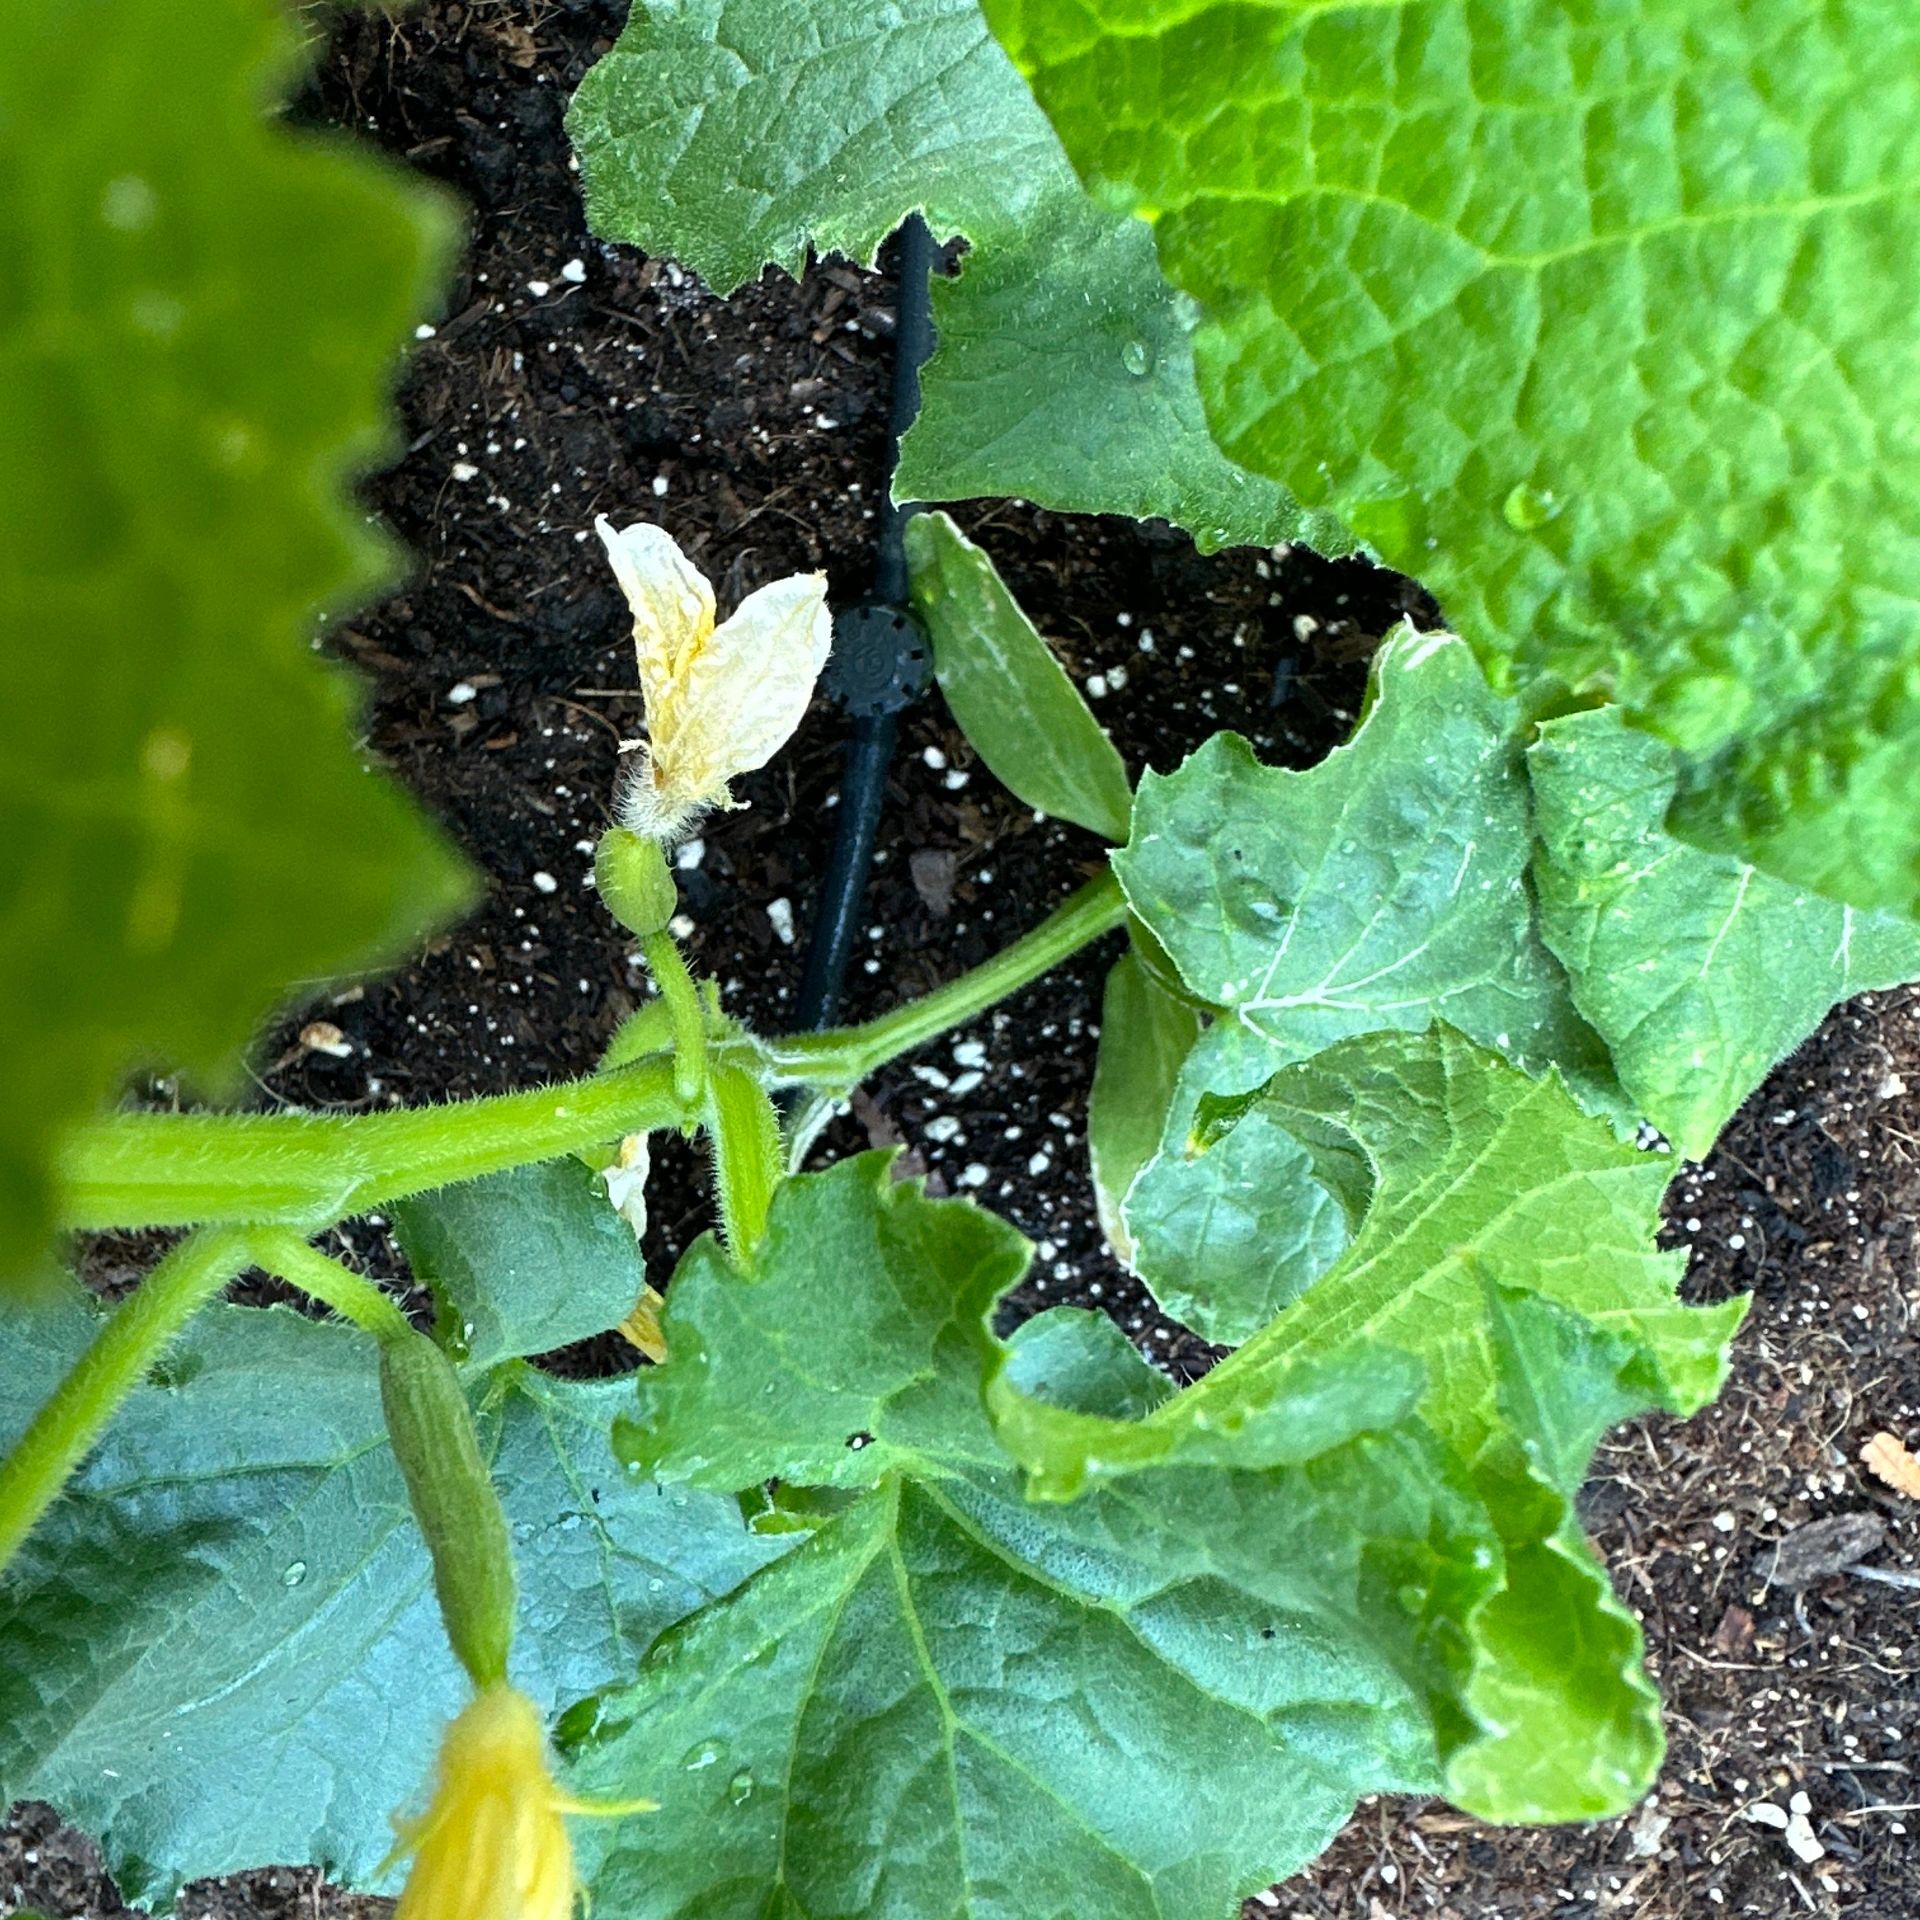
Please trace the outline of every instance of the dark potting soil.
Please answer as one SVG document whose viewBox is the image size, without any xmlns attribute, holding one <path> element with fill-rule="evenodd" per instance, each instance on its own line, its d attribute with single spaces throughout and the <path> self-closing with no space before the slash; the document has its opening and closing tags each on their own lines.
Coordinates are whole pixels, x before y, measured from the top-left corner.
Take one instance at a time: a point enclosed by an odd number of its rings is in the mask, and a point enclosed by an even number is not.
<svg viewBox="0 0 1920 1920">
<path fill-rule="evenodd" d="M 595 514 L 659 520 L 715 579 L 723 607 L 772 577 L 823 566 L 840 601 L 863 592 L 881 489 L 893 295 L 887 278 L 836 261 L 717 300 L 686 273 L 587 236 L 561 119 L 574 85 L 618 29 L 623 9 L 592 0 L 531 6 L 430 4 L 395 20 L 343 15 L 302 117 L 347 127 L 457 188 L 474 206 L 472 249 L 437 330 L 411 357 L 401 394 L 407 451 L 365 494 L 419 557 L 412 583 L 330 635 L 370 682 L 369 741 L 456 835 L 490 885 L 483 909 L 394 976 L 305 1006 L 260 1048 L 260 1099 L 347 1111 L 504 1089 L 585 1070 L 646 987 L 630 946 L 587 887 L 591 850 L 640 715 L 624 609 L 589 531 Z M 1727 1396 L 1695 1421 L 1635 1421 L 1603 1446 L 1583 1508 L 1646 1632 L 1673 1745 L 1658 1791 L 1626 1819 L 1553 1831 L 1486 1829 L 1434 1801 L 1372 1801 L 1312 1871 L 1249 1904 L 1249 1916 L 1667 1916 L 1833 1914 L 1885 1920 L 1920 1911 L 1920 1870 L 1905 1830 L 1920 1717 L 1916 1514 L 1857 1464 L 1871 1433 L 1920 1437 L 1914 1215 L 1920 1208 L 1920 993 L 1855 1002 L 1782 1068 L 1670 1201 L 1670 1243 L 1692 1247 L 1690 1297 L 1755 1294 Z M 1167 767 L 1222 725 L 1244 732 L 1267 760 L 1309 765 L 1350 727 L 1371 648 L 1401 614 L 1435 620 L 1419 590 L 1391 575 L 1294 550 L 1199 556 L 1177 532 L 993 502 L 961 510 L 1135 766 Z M 937 1191 L 969 1192 L 1022 1226 L 1040 1250 L 1013 1312 L 1066 1301 L 1106 1306 L 1171 1371 L 1196 1372 L 1208 1351 L 1165 1323 L 1102 1247 L 1084 1171 L 1085 1115 L 1107 941 L 964 1030 L 875 1076 L 817 1154 L 894 1144 Z M 952 977 L 1036 922 L 1101 860 L 1091 836 L 1035 816 L 992 781 L 932 693 L 906 717 L 843 1016 L 858 1020 Z M 812 899 L 831 844 L 843 723 L 822 704 L 771 768 L 740 783 L 744 809 L 710 819 L 680 871 L 689 957 L 752 1025 L 790 1026 Z M 90 1844 L 31 1806 L 0 1830 L 0 1912 L 121 1913 Z M 189 1914 L 263 1920 L 380 1908 L 285 1868 L 191 1887 Z M 648 1259 L 661 1277 L 709 1217 L 693 1151 L 669 1141 L 657 1154 Z M 1775 1544 L 1833 1513 L 1869 1516 L 1885 1536 L 1797 1589 L 1775 1578 Z M 1805 1861 L 1748 1808 L 1801 1793 L 1822 1857 Z M 350 1227 L 335 1247 L 383 1276 L 402 1271 L 376 1228 Z M 109 1240 L 91 1250 L 95 1278 L 123 1284 L 143 1248 Z"/>
</svg>

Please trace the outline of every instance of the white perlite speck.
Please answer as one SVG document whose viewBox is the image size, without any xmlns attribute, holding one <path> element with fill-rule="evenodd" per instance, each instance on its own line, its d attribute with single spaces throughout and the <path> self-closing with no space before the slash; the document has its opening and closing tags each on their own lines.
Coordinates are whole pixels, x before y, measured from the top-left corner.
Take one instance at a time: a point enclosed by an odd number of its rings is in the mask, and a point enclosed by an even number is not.
<svg viewBox="0 0 1920 1920">
<path fill-rule="evenodd" d="M 794 911 L 791 900 L 782 895 L 767 904 L 766 911 L 767 917 L 776 936 L 783 945 L 792 946 L 795 941 Z"/>
</svg>

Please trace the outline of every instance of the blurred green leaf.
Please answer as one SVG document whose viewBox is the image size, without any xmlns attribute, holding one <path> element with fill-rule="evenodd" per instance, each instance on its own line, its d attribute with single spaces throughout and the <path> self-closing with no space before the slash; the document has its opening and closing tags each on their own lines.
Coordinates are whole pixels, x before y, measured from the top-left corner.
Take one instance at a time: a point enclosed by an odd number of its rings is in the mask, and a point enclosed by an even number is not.
<svg viewBox="0 0 1920 1920">
<path fill-rule="evenodd" d="M 394 571 L 347 486 L 392 444 L 384 397 L 401 349 L 450 260 L 456 225 L 440 195 L 338 145 L 290 135 L 268 118 L 295 74 L 292 27 L 272 0 L 104 0 L 90 7 L 26 0 L 9 10 L 0 79 L 0 649 L 10 673 L 0 732 L 0 1059 L 9 1092 L 0 1131 L 0 1272 L 21 1270 L 44 1243 L 51 1211 L 45 1166 L 56 1136 L 98 1104 L 132 1065 L 165 1065 L 217 1082 L 270 1006 L 296 984 L 390 960 L 468 898 L 464 869 L 401 793 L 362 766 L 349 687 L 311 652 L 314 611 L 364 597 Z"/>
</svg>

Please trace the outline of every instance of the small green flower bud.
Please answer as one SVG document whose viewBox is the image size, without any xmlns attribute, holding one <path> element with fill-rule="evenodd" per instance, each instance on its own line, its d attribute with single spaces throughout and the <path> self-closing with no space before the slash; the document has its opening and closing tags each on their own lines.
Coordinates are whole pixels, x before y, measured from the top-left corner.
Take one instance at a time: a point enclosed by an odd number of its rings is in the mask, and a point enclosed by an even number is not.
<svg viewBox="0 0 1920 1920">
<path fill-rule="evenodd" d="M 595 883 L 608 909 L 629 931 L 643 938 L 664 931 L 677 909 L 678 895 L 660 843 L 625 828 L 616 826 L 602 836 L 595 855 Z"/>
</svg>

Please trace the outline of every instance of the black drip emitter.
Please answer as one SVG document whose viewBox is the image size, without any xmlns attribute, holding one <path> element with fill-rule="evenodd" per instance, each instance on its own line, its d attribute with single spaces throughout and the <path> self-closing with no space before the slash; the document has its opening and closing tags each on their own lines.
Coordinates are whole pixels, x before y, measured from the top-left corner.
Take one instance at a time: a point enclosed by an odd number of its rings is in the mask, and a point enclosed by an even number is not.
<svg viewBox="0 0 1920 1920">
<path fill-rule="evenodd" d="M 916 212 L 898 230 L 895 352 L 889 419 L 888 477 L 878 530 L 872 597 L 835 616 L 833 651 L 822 684 L 851 720 L 834 842 L 813 918 L 797 1010 L 799 1029 L 812 1032 L 831 1024 L 837 1010 L 858 929 L 890 763 L 897 739 L 899 714 L 924 690 L 932 674 L 930 643 L 910 608 L 904 528 L 916 506 L 894 502 L 893 487 L 901 441 L 919 411 L 919 373 L 933 346 L 929 288 L 934 246 L 927 225 Z"/>
</svg>

